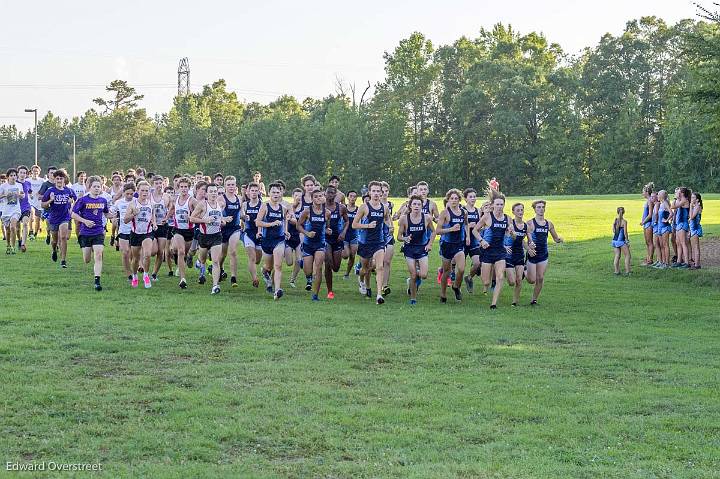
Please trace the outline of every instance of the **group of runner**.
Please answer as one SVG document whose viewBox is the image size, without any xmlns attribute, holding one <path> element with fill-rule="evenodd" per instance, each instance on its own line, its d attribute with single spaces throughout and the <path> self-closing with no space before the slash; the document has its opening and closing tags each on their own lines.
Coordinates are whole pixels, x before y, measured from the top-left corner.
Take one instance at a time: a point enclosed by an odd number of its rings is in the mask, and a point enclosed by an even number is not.
<svg viewBox="0 0 720 479">
<path fill-rule="evenodd" d="M 661 269 L 675 268 L 684 269 L 701 269 L 700 239 L 703 235 L 701 221 L 703 209 L 702 195 L 683 186 L 675 188 L 672 200 L 665 189 L 659 189 L 651 182 L 644 186 L 642 192 L 644 203 L 641 221 L 646 249 L 646 256 L 640 265 Z M 620 259 L 624 257 L 625 275 L 631 274 L 631 257 L 627 224 L 624 207 L 617 207 L 617 216 L 613 223 L 614 272 L 620 276 Z M 672 245 L 672 257 L 670 248 Z"/>
<path fill-rule="evenodd" d="M 355 271 L 359 293 L 382 304 L 391 291 L 389 280 L 396 243 L 405 259 L 408 271 L 405 288 L 410 304 L 416 304 L 420 287 L 428 276 L 428 257 L 438 236 L 442 265 L 438 271 L 441 303 L 447 302 L 447 288 L 451 289 L 456 301 L 462 301 L 462 284 L 472 294 L 476 275 L 481 279 L 484 294 L 492 290 L 491 309 L 496 308 L 505 281 L 514 288 L 512 306 L 518 305 L 524 279 L 534 286 L 530 304 L 535 305 L 542 290 L 548 261 L 548 235 L 556 242 L 563 242 L 551 221 L 545 219 L 545 200 L 533 201 L 533 218 L 525 222 L 525 204 L 515 203 L 506 215 L 505 199 L 495 179 L 488 183 L 483 204 L 478 205 L 478 193 L 474 188 L 448 190 L 440 207 L 429 197 L 429 185 L 423 181 L 407 189 L 407 200 L 397 207 L 389 199 L 390 188 L 387 182 L 372 181 L 360 191 L 339 191 L 340 177 L 332 176 L 324 188 L 313 175 L 304 175 L 286 202 L 286 184 L 280 179 L 265 186 L 258 171 L 251 182 L 238 186 L 236 177 L 217 174 L 210 178 L 199 171 L 192 175 L 176 175 L 172 178 L 147 173 L 143 168 L 110 174 L 110 179 L 78 173 L 73 184 L 64 170 L 50 167 L 44 179 L 38 166 L 9 168 L 0 189 L 0 210 L 9 255 L 16 254 L 15 244 L 24 253 L 27 241 L 37 237 L 46 223 L 52 261 L 60 261 L 61 267 L 67 268 L 67 243 L 74 227 L 85 263 L 94 262 L 94 286 L 99 292 L 106 232 L 110 232 L 110 244 L 121 252 L 122 265 L 131 287 L 151 288 L 165 263 L 168 277 L 177 276 L 179 289 L 188 288 L 188 269 L 198 269 L 198 284 L 205 284 L 210 276 L 212 295 L 220 293 L 220 283 L 227 278 L 233 287 L 238 285 L 238 255 L 244 249 L 251 283 L 257 288 L 263 278 L 266 290 L 276 299 L 283 297 L 283 263 L 291 268 L 288 284 L 293 288 L 302 269 L 312 301 L 319 301 L 323 278 L 329 299 L 334 299 L 333 280 L 346 260 L 343 277 L 346 281 Z"/>
</svg>

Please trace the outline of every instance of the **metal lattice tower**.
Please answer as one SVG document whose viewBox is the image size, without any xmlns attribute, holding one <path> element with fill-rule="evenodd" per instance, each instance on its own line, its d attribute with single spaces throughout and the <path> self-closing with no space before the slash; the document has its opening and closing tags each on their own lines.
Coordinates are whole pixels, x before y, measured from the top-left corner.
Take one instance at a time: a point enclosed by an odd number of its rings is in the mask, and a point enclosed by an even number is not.
<svg viewBox="0 0 720 479">
<path fill-rule="evenodd" d="M 178 68 L 178 96 L 187 96 L 190 92 L 190 72 L 189 61 L 187 57 L 183 57 L 180 61 Z"/>
</svg>

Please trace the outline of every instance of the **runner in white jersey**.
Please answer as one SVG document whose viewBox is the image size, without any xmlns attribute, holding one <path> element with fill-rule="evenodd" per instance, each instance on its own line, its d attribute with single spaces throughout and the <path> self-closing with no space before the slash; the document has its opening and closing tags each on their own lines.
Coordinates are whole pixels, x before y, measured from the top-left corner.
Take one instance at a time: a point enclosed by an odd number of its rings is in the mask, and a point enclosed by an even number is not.
<svg viewBox="0 0 720 479">
<path fill-rule="evenodd" d="M 197 202 L 190 217 L 190 221 L 198 225 L 200 233 L 198 237 L 199 253 L 199 262 L 204 265 L 209 252 L 213 267 L 212 272 L 213 285 L 210 294 L 214 295 L 220 292 L 219 283 L 221 270 L 220 265 L 220 260 L 222 253 L 222 236 L 221 229 L 227 220 L 223 213 L 225 204 L 223 200 L 219 198 L 217 185 L 209 184 L 206 188 L 207 200 Z M 204 271 L 201 271 L 200 283 L 204 284 Z"/>
<path fill-rule="evenodd" d="M 153 209 L 149 197 L 149 191 L 150 187 L 149 183 L 143 180 L 139 182 L 137 187 L 138 193 L 138 197 L 129 205 L 124 218 L 124 222 L 131 224 L 130 244 L 132 255 L 132 268 L 133 272 L 142 273 L 144 288 L 151 288 L 151 281 L 148 274 L 150 259 L 152 254 L 154 231 L 156 227 Z M 131 283 L 132 287 L 138 287 L 138 278 L 137 274 L 133 274 Z"/>
<path fill-rule="evenodd" d="M 190 182 L 189 178 L 179 178 L 177 185 L 177 198 L 171 205 L 169 215 L 172 219 L 173 223 L 173 229 L 172 248 L 177 256 L 178 274 L 180 278 L 179 287 L 185 289 L 187 285 L 185 277 L 186 267 L 185 256 L 191 245 L 193 238 L 193 225 L 190 221 L 190 214 L 195 205 L 195 199 L 191 198 L 189 194 Z"/>
<path fill-rule="evenodd" d="M 33 165 L 31 168 L 31 173 L 28 181 L 30 182 L 32 191 L 30 200 L 33 216 L 31 220 L 30 237 L 29 235 L 30 240 L 34 240 L 41 231 L 42 209 L 40 203 L 40 190 L 45 180 L 40 176 L 41 168 L 37 165 Z"/>
<path fill-rule="evenodd" d="M 163 193 L 163 186 L 164 178 L 156 174 L 153 179 L 154 190 L 150 195 L 150 198 L 155 217 L 157 228 L 155 235 L 153 250 L 155 257 L 155 264 L 151 278 L 153 281 L 157 281 L 157 275 L 162 264 L 168 252 L 168 240 L 170 237 L 170 227 L 168 223 L 169 218 L 168 214 L 171 200 L 169 196 Z M 172 276 L 172 268 L 170 268 L 170 276 Z"/>
<path fill-rule="evenodd" d="M 7 243 L 6 254 L 15 254 L 15 242 L 20 233 L 18 225 L 21 215 L 21 210 L 20 201 L 24 196 L 23 186 L 17 181 L 18 173 L 16 169 L 11 168 L 7 170 L 7 182 L 0 186 L 0 196 L 4 201 L 3 210 L 1 215 L 3 224 L 7 227 L 6 239 Z"/>
<path fill-rule="evenodd" d="M 114 203 L 114 209 L 119 219 L 118 236 L 117 241 L 122 257 L 124 271 L 128 278 L 128 282 L 131 283 L 133 278 L 131 264 L 130 236 L 131 232 L 131 224 L 123 221 L 128 207 L 134 200 L 134 196 L 136 189 L 134 183 L 127 183 L 124 188 L 122 197 Z"/>
<path fill-rule="evenodd" d="M 79 171 L 76 176 L 76 183 L 70 185 L 70 188 L 74 191 L 76 196 L 78 199 L 85 195 L 87 191 L 85 183 L 87 176 L 85 171 Z M 80 224 L 76 221 L 74 221 L 70 224 L 74 223 L 74 231 L 78 234 Z M 72 229 L 71 231 L 68 233 L 72 233 Z"/>
<path fill-rule="evenodd" d="M 118 200 L 123 196 L 124 186 L 121 175 L 118 171 L 114 171 L 111 176 L 111 184 L 108 192 L 111 198 L 110 204 L 112 204 Z M 114 217 L 111 220 L 111 233 L 110 246 L 115 246 L 116 244 L 119 223 L 121 223 L 118 218 Z M 115 247 L 119 251 L 119 245 Z"/>
</svg>

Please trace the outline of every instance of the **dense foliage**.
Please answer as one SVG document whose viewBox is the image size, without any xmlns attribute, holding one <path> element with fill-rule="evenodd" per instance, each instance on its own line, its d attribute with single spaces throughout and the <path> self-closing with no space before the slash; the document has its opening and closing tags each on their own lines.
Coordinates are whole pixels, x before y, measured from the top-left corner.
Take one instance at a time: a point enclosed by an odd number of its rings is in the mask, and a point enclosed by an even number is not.
<svg viewBox="0 0 720 479">
<path fill-rule="evenodd" d="M 597 45 L 571 57 L 539 33 L 522 34 L 500 23 L 491 30 L 481 30 L 477 38 L 461 38 L 452 44 L 437 47 L 420 33 L 415 33 L 384 55 L 386 78 L 360 99 L 354 89 L 339 87 L 337 92 L 321 100 L 284 96 L 267 105 L 240 102 L 221 79 L 186 97 L 176 97 L 168 113 L 151 118 L 142 107 L 142 96 L 124 81 L 114 81 L 108 88 L 109 99 L 96 98 L 99 108 L 67 121 L 48 112 L 39 122 L 40 164 L 69 165 L 72 133 L 77 136 L 79 162 L 85 170 L 107 172 L 140 164 L 160 173 L 195 170 L 232 172 L 245 179 L 257 168 L 268 178 L 280 177 L 292 182 L 307 171 L 323 179 L 333 173 L 341 175 L 345 185 L 358 186 L 374 178 L 384 178 L 400 193 L 408 183 L 426 178 L 436 193 L 459 184 L 481 186 L 490 176 L 497 176 L 508 193 L 602 193 L 635 191 L 649 179 L 668 186 L 683 183 L 704 190 L 720 190 L 720 36 L 718 22 L 685 20 L 671 26 L 652 16 L 629 22 L 621 36 L 604 35 Z M 0 167 L 32 162 L 34 143 L 32 131 L 21 132 L 11 125 L 0 127 Z"/>
</svg>

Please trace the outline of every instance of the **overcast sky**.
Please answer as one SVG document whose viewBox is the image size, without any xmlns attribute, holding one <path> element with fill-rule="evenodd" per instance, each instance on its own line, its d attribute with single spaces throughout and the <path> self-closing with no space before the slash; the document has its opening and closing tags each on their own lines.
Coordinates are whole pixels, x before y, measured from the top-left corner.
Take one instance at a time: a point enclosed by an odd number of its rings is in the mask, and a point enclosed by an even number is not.
<svg viewBox="0 0 720 479">
<path fill-rule="evenodd" d="M 23 113 L 24 108 L 38 108 L 41 117 L 48 109 L 64 117 L 77 116 L 93 106 L 92 99 L 104 94 L 104 85 L 117 78 L 126 79 L 146 97 L 141 104 L 151 113 L 168 111 L 177 88 L 177 68 L 180 57 L 188 56 L 191 69 L 191 86 L 194 91 L 221 77 L 241 99 L 266 103 L 285 93 L 299 97 L 322 97 L 333 92 L 336 76 L 363 86 L 384 79 L 382 53 L 391 50 L 414 31 L 421 31 L 437 45 L 450 43 L 462 36 L 475 37 L 478 31 L 499 22 L 512 24 L 519 32 L 540 31 L 570 54 L 597 43 L 604 33 L 620 34 L 628 20 L 651 15 L 659 16 L 671 24 L 695 16 L 695 8 L 690 0 L 608 0 L 586 1 L 560 0 L 473 0 L 436 0 L 340 2 L 334 1 L 230 1 L 206 2 L 129 0 L 110 3 L 99 1 L 36 1 L 0 0 L 0 124 L 14 123 L 23 129 L 32 127 L 32 115 Z"/>
</svg>

